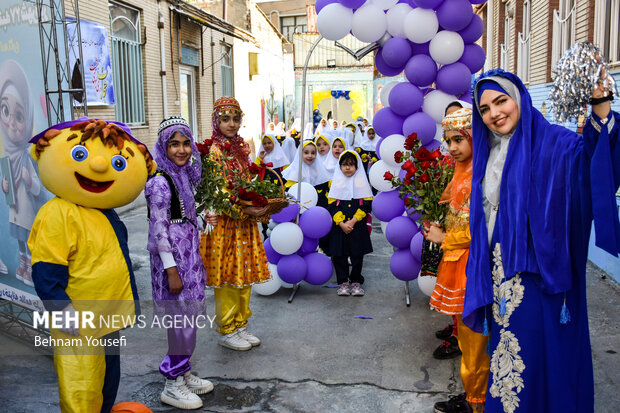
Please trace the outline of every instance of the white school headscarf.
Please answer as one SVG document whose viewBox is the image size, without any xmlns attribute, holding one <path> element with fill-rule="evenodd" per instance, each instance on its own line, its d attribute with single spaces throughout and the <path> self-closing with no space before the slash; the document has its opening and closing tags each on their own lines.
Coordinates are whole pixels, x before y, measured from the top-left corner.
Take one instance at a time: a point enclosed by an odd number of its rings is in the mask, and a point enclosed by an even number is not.
<svg viewBox="0 0 620 413">
<path fill-rule="evenodd" d="M 320 163 L 324 164 L 326 160 L 329 157 L 333 157 L 331 153 L 331 140 L 328 136 L 322 135 L 318 135 L 320 136 L 315 137 L 314 142 L 317 147 L 317 158 L 322 162 Z M 327 153 L 323 154 L 318 153 L 318 140 L 321 139 L 325 141 L 330 149 Z"/>
<path fill-rule="evenodd" d="M 333 119 L 329 119 L 328 121 L 328 125 L 330 130 L 338 130 L 338 124 L 337 120 Z M 334 126 L 334 123 L 336 123 L 336 126 Z"/>
<path fill-rule="evenodd" d="M 326 170 L 318 156 L 318 150 L 315 143 L 312 141 L 307 141 L 302 144 L 302 149 L 309 145 L 314 146 L 317 151 L 317 155 L 312 164 L 308 165 L 302 159 L 302 182 L 306 182 L 314 186 L 327 182 L 331 179 L 331 174 Z M 293 161 L 287 169 L 283 173 L 282 177 L 288 181 L 298 182 L 299 177 L 299 163 L 300 151 L 297 151 Z"/>
<path fill-rule="evenodd" d="M 369 151 L 376 151 L 376 147 L 377 143 L 380 138 L 376 133 L 376 132 L 372 126 L 368 126 L 368 127 L 365 132 L 360 146 L 362 150 Z M 371 130 L 375 131 L 375 137 L 371 140 L 368 136 L 368 131 Z"/>
<path fill-rule="evenodd" d="M 283 141 L 281 145 L 282 145 L 282 149 L 288 159 L 293 159 L 297 150 L 295 139 L 291 137 L 286 137 Z"/>
<path fill-rule="evenodd" d="M 287 134 L 287 136 L 289 136 L 294 132 L 299 133 L 303 132 L 301 130 L 301 119 L 299 118 L 295 118 L 292 125 Z"/>
<path fill-rule="evenodd" d="M 317 127 L 315 132 L 315 136 L 323 133 L 326 131 L 330 130 L 329 124 L 325 118 L 322 118 Z M 328 123 L 324 126 L 322 124 L 323 120 L 324 121 Z"/>
<path fill-rule="evenodd" d="M 338 159 L 334 157 L 332 151 L 333 143 L 337 140 L 343 143 L 345 152 L 348 146 L 345 140 L 340 137 L 336 137 L 330 144 L 330 150 L 328 154 L 330 156 L 326 156 L 323 163 L 324 166 L 330 174 L 333 174 L 338 165 Z"/>
<path fill-rule="evenodd" d="M 284 128 L 284 124 L 285 123 L 281 122 L 276 125 L 274 130 L 273 133 L 276 136 L 284 136 L 285 134 Z"/>
<path fill-rule="evenodd" d="M 340 167 L 337 167 L 334 172 L 331 185 L 329 192 L 329 198 L 343 200 L 359 199 L 372 198 L 373 194 L 369 183 L 360 157 L 354 150 L 345 150 L 340 156 L 340 160 L 344 154 L 349 153 L 353 154 L 357 161 L 357 169 L 353 176 L 349 177 L 345 176 Z"/>
<path fill-rule="evenodd" d="M 274 143 L 274 147 L 272 151 L 264 156 L 266 157 L 261 160 L 266 163 L 273 163 L 272 168 L 279 168 L 287 165 L 290 163 L 281 146 L 275 138 L 269 134 L 265 134 L 261 139 L 261 143 L 258 154 L 265 150 L 262 142 L 265 137 L 269 138 Z"/>
</svg>

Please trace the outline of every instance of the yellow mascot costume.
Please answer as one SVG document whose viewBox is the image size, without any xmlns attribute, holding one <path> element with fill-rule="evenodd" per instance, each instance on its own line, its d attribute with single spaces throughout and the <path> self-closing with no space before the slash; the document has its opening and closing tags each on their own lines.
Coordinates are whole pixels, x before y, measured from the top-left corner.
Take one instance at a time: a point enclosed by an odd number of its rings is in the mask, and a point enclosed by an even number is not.
<svg viewBox="0 0 620 413">
<path fill-rule="evenodd" d="M 32 253 L 32 272 L 34 285 L 47 310 L 64 316 L 66 322 L 58 328 L 50 328 L 54 346 L 54 362 L 59 382 L 60 407 L 62 412 L 110 412 L 114 403 L 120 379 L 119 331 L 133 324 L 139 312 L 138 295 L 127 244 L 127 230 L 113 208 L 128 204 L 134 200 L 144 188 L 148 175 L 157 168 L 146 147 L 131 136 L 129 128 L 121 123 L 84 118 L 55 125 L 32 138 L 31 154 L 38 163 L 42 184 L 56 196 L 42 207 L 37 214 L 27 243 Z M 91 317 L 91 323 L 85 322 L 87 312 Z"/>
</svg>

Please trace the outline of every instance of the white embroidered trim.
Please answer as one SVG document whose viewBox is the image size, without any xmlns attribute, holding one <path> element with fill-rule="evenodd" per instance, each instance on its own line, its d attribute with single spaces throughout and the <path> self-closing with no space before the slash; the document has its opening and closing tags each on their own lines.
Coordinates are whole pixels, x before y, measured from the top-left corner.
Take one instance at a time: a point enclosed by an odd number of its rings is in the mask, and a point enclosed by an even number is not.
<svg viewBox="0 0 620 413">
<path fill-rule="evenodd" d="M 513 413 L 519 405 L 520 398 L 516 396 L 523 389 L 524 385 L 521 374 L 525 369 L 525 365 L 518 353 L 521 349 L 518 340 L 514 334 L 508 330 L 510 316 L 521 303 L 524 295 L 524 290 L 519 272 L 509 280 L 505 280 L 500 247 L 498 242 L 493 252 L 494 267 L 492 272 L 493 276 L 493 291 L 494 295 L 493 310 L 493 316 L 496 323 L 501 326 L 499 342 L 491 357 L 490 371 L 492 375 L 492 384 L 489 391 L 494 398 L 501 398 L 505 413 Z M 503 316 L 499 313 L 501 298 L 505 298 L 506 310 Z"/>
</svg>

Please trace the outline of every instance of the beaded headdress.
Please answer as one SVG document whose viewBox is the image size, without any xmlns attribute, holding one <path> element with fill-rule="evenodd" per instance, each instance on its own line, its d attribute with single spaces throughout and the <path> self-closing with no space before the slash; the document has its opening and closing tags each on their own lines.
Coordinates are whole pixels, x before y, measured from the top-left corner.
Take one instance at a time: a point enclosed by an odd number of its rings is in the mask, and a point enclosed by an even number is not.
<svg viewBox="0 0 620 413">
<path fill-rule="evenodd" d="M 472 128 L 472 108 L 462 108 L 450 114 L 445 116 L 442 122 L 442 127 L 444 132 L 449 131 L 461 131 Z"/>
<path fill-rule="evenodd" d="M 191 130 L 189 123 L 183 118 L 178 116 L 170 116 L 162 121 L 159 126 L 158 131 L 158 135 L 162 133 L 161 132 L 169 127 L 178 125 L 187 127 L 187 128 Z"/>
<path fill-rule="evenodd" d="M 227 97 L 225 96 L 220 98 L 214 103 L 213 114 L 217 117 L 224 115 L 234 115 L 238 114 L 243 115 L 239 102 L 233 97 Z"/>
</svg>

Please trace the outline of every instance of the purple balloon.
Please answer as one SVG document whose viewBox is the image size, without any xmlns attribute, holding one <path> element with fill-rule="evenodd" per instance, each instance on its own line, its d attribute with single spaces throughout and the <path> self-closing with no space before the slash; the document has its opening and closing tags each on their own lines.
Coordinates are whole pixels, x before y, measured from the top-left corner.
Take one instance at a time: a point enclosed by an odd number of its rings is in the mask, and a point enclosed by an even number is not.
<svg viewBox="0 0 620 413">
<path fill-rule="evenodd" d="M 404 120 L 404 118 L 398 115 L 389 107 L 384 107 L 375 113 L 373 120 L 373 127 L 375 128 L 376 134 L 382 137 L 386 137 L 393 134 L 400 134 L 402 131 L 402 127 Z M 376 150 L 378 153 L 378 148 Z"/>
<path fill-rule="evenodd" d="M 411 42 L 411 47 L 413 55 L 417 55 L 421 54 L 430 55 L 429 47 L 430 43 L 430 41 L 425 43 L 419 43 L 421 44 Z"/>
<path fill-rule="evenodd" d="M 313 285 L 321 285 L 326 283 L 331 278 L 333 271 L 333 266 L 330 258 L 323 254 L 317 252 L 306 255 L 304 258 L 307 268 L 307 273 L 305 279 L 306 282 Z"/>
<path fill-rule="evenodd" d="M 402 68 L 408 61 L 412 54 L 410 43 L 407 39 L 395 37 L 391 37 L 384 45 L 381 52 L 385 63 L 394 68 Z"/>
<path fill-rule="evenodd" d="M 274 250 L 271 244 L 270 238 L 269 238 L 265 240 L 264 244 L 264 248 L 268 261 L 273 264 L 278 264 L 279 260 L 281 259 L 283 255 L 279 254 L 278 252 Z"/>
<path fill-rule="evenodd" d="M 316 13 L 318 14 L 326 5 L 334 3 L 338 3 L 338 0 L 316 0 L 315 7 Z"/>
<path fill-rule="evenodd" d="M 479 71 L 484 65 L 486 57 L 484 50 L 482 47 L 476 44 L 468 44 L 465 45 L 463 54 L 459 60 L 459 62 L 467 66 L 471 73 L 475 73 Z"/>
<path fill-rule="evenodd" d="M 470 3 L 473 4 L 482 4 L 486 2 L 488 0 L 481 0 L 483 1 L 477 0 L 470 0 Z"/>
<path fill-rule="evenodd" d="M 383 57 L 382 48 L 379 48 L 375 56 L 375 65 L 377 69 L 382 75 L 390 77 L 395 76 L 401 73 L 404 69 L 404 65 L 398 68 L 394 68 L 386 63 Z"/>
<path fill-rule="evenodd" d="M 419 232 L 417 226 L 407 216 L 400 216 L 392 219 L 387 225 L 385 234 L 388 242 L 395 247 L 400 248 L 408 248 L 414 235 Z"/>
<path fill-rule="evenodd" d="M 385 138 L 380 138 L 375 148 L 375 151 L 377 159 L 381 160 L 380 152 L 380 148 L 381 144 Z"/>
<path fill-rule="evenodd" d="M 402 180 L 404 180 L 406 177 L 407 171 L 402 169 L 400 169 L 398 175 L 398 177 Z"/>
<path fill-rule="evenodd" d="M 471 22 L 463 29 L 457 32 L 461 35 L 464 43 L 473 43 L 479 39 L 482 35 L 484 31 L 484 23 L 481 17 L 474 13 Z"/>
<path fill-rule="evenodd" d="M 290 204 L 279 212 L 279 213 L 271 215 L 271 219 L 278 223 L 290 222 L 296 218 L 299 212 L 300 208 L 299 204 Z"/>
<path fill-rule="evenodd" d="M 299 220 L 299 225 L 303 232 L 304 236 L 316 239 L 318 239 L 328 234 L 332 227 L 332 218 L 329 212 L 324 208 L 319 206 L 315 206 L 302 213 Z"/>
<path fill-rule="evenodd" d="M 434 139 L 428 144 L 427 144 L 423 146 L 429 150 L 429 151 L 433 151 L 441 146 L 441 142 L 435 139 Z"/>
<path fill-rule="evenodd" d="M 357 9 L 361 7 L 366 1 L 367 0 L 337 0 L 341 3 L 340 4 L 348 8 L 355 9 Z"/>
<path fill-rule="evenodd" d="M 437 9 L 436 13 L 439 24 L 441 26 L 446 30 L 457 31 L 464 29 L 470 24 L 473 14 L 472 4 L 468 0 L 444 0 L 442 4 Z"/>
<path fill-rule="evenodd" d="M 404 281 L 411 281 L 418 277 L 421 266 L 420 261 L 415 259 L 408 248 L 406 249 L 400 249 L 394 252 L 390 260 L 390 270 L 397 279 Z"/>
<path fill-rule="evenodd" d="M 389 104 L 392 111 L 401 116 L 408 116 L 417 111 L 421 108 L 424 101 L 424 96 L 418 87 L 408 82 L 401 82 L 392 88 L 389 95 Z"/>
<path fill-rule="evenodd" d="M 471 73 L 468 67 L 462 63 L 457 62 L 451 64 L 445 65 L 438 71 L 436 83 L 438 89 L 450 95 L 459 95 L 469 90 L 471 83 Z"/>
<path fill-rule="evenodd" d="M 410 252 L 414 258 L 418 260 L 419 262 L 421 259 L 421 255 L 423 244 L 424 238 L 423 233 L 419 232 L 415 234 L 411 240 L 409 248 L 410 248 Z"/>
<path fill-rule="evenodd" d="M 425 54 L 418 54 L 411 57 L 405 65 L 404 74 L 408 81 L 419 87 L 431 85 L 435 80 L 437 72 L 437 64 L 431 57 Z"/>
<path fill-rule="evenodd" d="M 423 112 L 417 112 L 406 118 L 404 122 L 402 131 L 404 136 L 407 137 L 413 133 L 417 133 L 417 138 L 421 140 L 423 145 L 430 142 L 434 137 L 436 133 L 436 124 L 432 117 Z"/>
<path fill-rule="evenodd" d="M 376 218 L 387 223 L 394 218 L 402 215 L 405 210 L 404 201 L 398 197 L 398 190 L 390 190 L 392 191 L 380 192 L 374 197 L 372 204 L 372 211 Z"/>
<path fill-rule="evenodd" d="M 305 259 L 296 254 L 282 256 L 277 265 L 278 274 L 283 282 L 295 284 L 301 281 L 306 277 L 307 267 Z"/>
<path fill-rule="evenodd" d="M 443 1 L 444 0 L 412 0 L 414 4 L 418 7 L 426 9 L 436 9 L 440 6 Z"/>
<path fill-rule="evenodd" d="M 302 244 L 300 248 L 297 252 L 300 256 L 304 256 L 311 253 L 315 252 L 318 246 L 318 239 L 316 239 L 304 236 L 304 238 Z"/>
<path fill-rule="evenodd" d="M 464 101 L 470 104 L 473 104 L 473 102 L 471 90 L 468 90 L 468 91 L 459 97 L 459 99 Z"/>
</svg>

